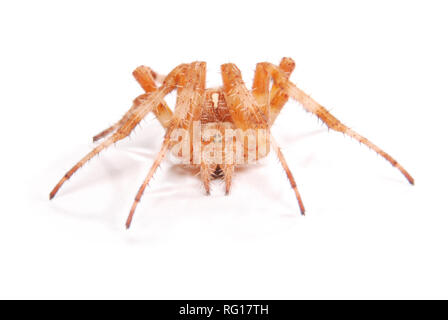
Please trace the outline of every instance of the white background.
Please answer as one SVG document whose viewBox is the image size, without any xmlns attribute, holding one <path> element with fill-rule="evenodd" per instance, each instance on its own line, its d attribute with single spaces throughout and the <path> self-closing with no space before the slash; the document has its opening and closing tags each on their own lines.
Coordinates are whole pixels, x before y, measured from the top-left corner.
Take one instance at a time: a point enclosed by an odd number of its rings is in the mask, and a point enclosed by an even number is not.
<svg viewBox="0 0 448 320">
<path fill-rule="evenodd" d="M 204 1 L 3 1 L 0 5 L 0 92 L 2 149 L 0 219 L 0 298 L 232 298 L 236 299 L 361 298 L 448 298 L 447 217 L 446 191 L 447 173 L 446 131 L 448 74 L 447 9 L 444 1 Z M 256 61 L 279 62 L 284 55 L 295 59 L 297 67 L 291 79 L 347 124 L 392 154 L 415 177 L 416 185 L 411 187 L 401 174 L 376 154 L 351 139 L 330 131 L 293 101 L 287 104 L 272 129 L 298 182 L 308 215 L 301 218 L 293 192 L 274 154 L 260 164 L 237 171 L 231 195 L 226 198 L 222 182 L 213 182 L 212 196 L 206 197 L 197 175 L 166 160 L 147 190 L 129 232 L 123 226 L 133 200 L 160 146 L 163 130 L 152 115 L 130 136 L 91 161 L 67 182 L 53 201 L 48 201 L 48 193 L 65 172 L 92 148 L 91 137 L 115 121 L 128 109 L 134 97 L 143 92 L 130 73 L 143 63 L 164 74 L 180 63 L 201 60 L 208 61 L 208 85 L 220 85 L 219 65 L 228 62 L 237 63 L 250 87 Z"/>
</svg>

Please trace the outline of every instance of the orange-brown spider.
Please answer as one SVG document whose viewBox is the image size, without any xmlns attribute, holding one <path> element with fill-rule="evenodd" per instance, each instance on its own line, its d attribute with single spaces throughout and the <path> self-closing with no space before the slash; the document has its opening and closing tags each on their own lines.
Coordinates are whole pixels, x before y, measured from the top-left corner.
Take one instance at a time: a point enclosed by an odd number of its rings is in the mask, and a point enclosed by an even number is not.
<svg viewBox="0 0 448 320">
<path fill-rule="evenodd" d="M 294 191 L 303 215 L 305 209 L 295 181 L 282 153 L 270 132 L 270 128 L 284 105 L 290 97 L 302 104 L 306 111 L 313 113 L 331 129 L 341 132 L 357 140 L 382 156 L 401 172 L 412 185 L 415 180 L 395 159 L 368 140 L 343 124 L 319 104 L 288 80 L 296 64 L 291 58 L 283 58 L 278 66 L 265 62 L 257 64 L 252 90 L 248 90 L 243 82 L 240 71 L 234 64 L 228 63 L 221 66 L 223 86 L 218 88 L 206 88 L 206 62 L 198 62 L 179 65 L 166 76 L 162 76 L 145 66 L 139 67 L 132 73 L 146 93 L 136 98 L 130 110 L 114 125 L 95 136 L 92 140 L 107 138 L 69 170 L 50 193 L 50 200 L 54 197 L 64 182 L 89 160 L 106 148 L 129 135 L 136 126 L 148 113 L 153 112 L 166 131 L 161 148 L 136 196 L 125 226 L 129 228 L 136 208 L 146 187 L 169 150 L 189 164 L 199 168 L 202 182 L 208 195 L 211 176 L 219 175 L 225 179 L 226 195 L 229 191 L 235 166 L 254 161 L 266 156 L 271 148 L 275 151 Z M 164 100 L 165 95 L 177 89 L 177 99 L 175 108 L 173 113 Z M 162 83 L 158 88 L 156 82 Z"/>
</svg>

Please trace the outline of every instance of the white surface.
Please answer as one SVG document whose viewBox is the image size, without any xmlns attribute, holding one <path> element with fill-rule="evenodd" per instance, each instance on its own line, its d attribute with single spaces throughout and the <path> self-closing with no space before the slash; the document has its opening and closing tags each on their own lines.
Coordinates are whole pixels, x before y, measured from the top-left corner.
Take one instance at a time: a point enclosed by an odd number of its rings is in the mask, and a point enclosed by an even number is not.
<svg viewBox="0 0 448 320">
<path fill-rule="evenodd" d="M 0 256 L 0 298 L 425 298 L 447 298 L 447 275 L 446 132 L 448 69 L 446 3 L 442 1 L 311 2 L 259 1 L 155 2 L 74 1 L 12 1 L 0 3 L 0 74 L 3 150 L 1 171 Z M 231 196 L 224 197 L 224 185 L 215 180 L 211 197 L 205 196 L 198 177 L 165 161 L 137 210 L 132 228 L 126 232 L 124 223 L 134 197 L 160 145 L 163 131 L 157 121 L 149 118 L 131 136 L 97 157 L 67 182 L 53 201 L 48 201 L 48 193 L 61 176 L 92 147 L 91 137 L 118 119 L 141 91 L 130 72 L 143 63 L 164 74 L 183 61 L 203 60 L 208 62 L 210 86 L 220 85 L 219 64 L 232 61 L 239 66 L 250 86 L 256 61 L 278 62 L 283 55 L 293 57 L 298 65 L 291 79 L 339 118 L 393 155 L 415 176 L 416 186 L 410 186 L 401 174 L 380 157 L 347 137 L 331 132 L 296 103 L 288 102 L 273 129 L 297 180 L 308 214 L 301 218 L 294 195 L 274 155 L 261 164 L 236 172 Z"/>
</svg>

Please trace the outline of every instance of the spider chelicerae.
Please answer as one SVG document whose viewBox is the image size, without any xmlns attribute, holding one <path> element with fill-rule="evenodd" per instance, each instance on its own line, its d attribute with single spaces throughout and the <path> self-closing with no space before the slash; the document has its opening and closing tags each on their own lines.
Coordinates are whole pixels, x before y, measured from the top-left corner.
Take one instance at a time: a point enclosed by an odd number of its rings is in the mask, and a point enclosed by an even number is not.
<svg viewBox="0 0 448 320">
<path fill-rule="evenodd" d="M 225 182 L 225 193 L 229 193 L 235 166 L 252 163 L 266 156 L 272 148 L 275 152 L 295 193 L 302 215 L 306 212 L 294 178 L 280 149 L 269 130 L 288 99 L 292 98 L 297 101 L 309 112 L 313 113 L 331 129 L 348 135 L 376 152 L 398 169 L 410 183 L 414 185 L 414 179 L 395 159 L 367 139 L 343 124 L 328 111 L 290 81 L 289 77 L 295 67 L 295 62 L 290 58 L 283 58 L 278 66 L 267 62 L 257 63 L 252 90 L 247 89 L 242 79 L 240 70 L 232 63 L 222 64 L 221 69 L 223 84 L 220 88 L 206 88 L 206 62 L 194 62 L 177 66 L 166 76 L 159 75 L 147 66 L 140 66 L 132 74 L 146 92 L 135 99 L 133 105 L 117 123 L 95 136 L 94 141 L 105 139 L 67 172 L 50 193 L 50 200 L 54 197 L 60 188 L 75 172 L 96 155 L 116 142 L 127 137 L 146 115 L 153 112 L 166 131 L 161 148 L 136 196 L 125 226 L 129 228 L 137 206 L 140 201 L 146 187 L 169 150 L 185 163 L 199 168 L 200 176 L 208 195 L 210 191 L 210 181 L 212 177 L 222 177 Z M 177 90 L 176 106 L 172 112 L 163 98 L 173 90 Z"/>
</svg>

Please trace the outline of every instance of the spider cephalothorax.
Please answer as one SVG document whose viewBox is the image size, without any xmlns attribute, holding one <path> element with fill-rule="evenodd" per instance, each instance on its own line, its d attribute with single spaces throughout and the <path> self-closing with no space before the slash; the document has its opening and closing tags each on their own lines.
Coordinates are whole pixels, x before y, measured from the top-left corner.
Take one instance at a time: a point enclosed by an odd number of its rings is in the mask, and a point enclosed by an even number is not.
<svg viewBox="0 0 448 320">
<path fill-rule="evenodd" d="M 289 81 L 289 77 L 295 66 L 294 60 L 284 57 L 278 66 L 266 62 L 257 64 L 252 90 L 248 90 L 244 84 L 239 69 L 233 64 L 229 63 L 221 66 L 223 86 L 218 88 L 206 88 L 206 62 L 198 62 L 179 65 L 166 76 L 161 76 L 145 66 L 138 67 L 133 74 L 146 93 L 136 98 L 133 105 L 120 121 L 94 137 L 94 141 L 106 139 L 96 147 L 67 172 L 51 192 L 50 199 L 54 197 L 62 184 L 90 159 L 100 152 L 116 142 L 128 136 L 135 127 L 148 113 L 153 112 L 166 131 L 161 149 L 137 194 L 126 223 L 128 229 L 137 205 L 147 185 L 169 150 L 185 163 L 198 167 L 206 192 L 209 193 L 211 177 L 222 177 L 225 181 L 226 194 L 230 191 L 231 182 L 235 167 L 242 164 L 250 163 L 266 156 L 272 148 L 277 155 L 295 193 L 302 215 L 305 211 L 296 183 L 283 155 L 270 132 L 270 128 L 284 105 L 290 97 L 299 102 L 308 111 L 314 114 L 330 128 L 348 135 L 375 151 L 400 171 L 412 185 L 415 181 L 406 170 L 393 158 L 371 142 L 340 122 L 323 107 Z M 166 104 L 164 97 L 173 90 L 177 90 L 177 99 L 174 113 Z M 158 88 L 157 82 L 162 83 Z"/>
</svg>

